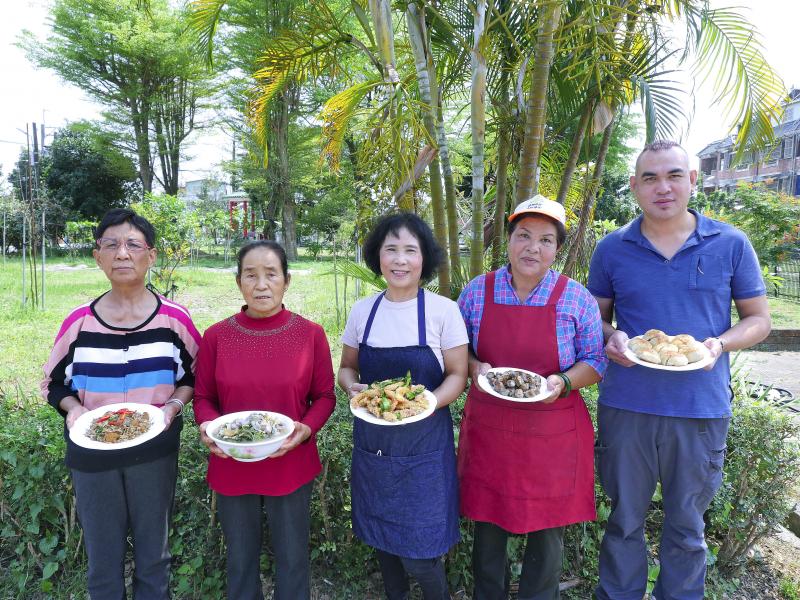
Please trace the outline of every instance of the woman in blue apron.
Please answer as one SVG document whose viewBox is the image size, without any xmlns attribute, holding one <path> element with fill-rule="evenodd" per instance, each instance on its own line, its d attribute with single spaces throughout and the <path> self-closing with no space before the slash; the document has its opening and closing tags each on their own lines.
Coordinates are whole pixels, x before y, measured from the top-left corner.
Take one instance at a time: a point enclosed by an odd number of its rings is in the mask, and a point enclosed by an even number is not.
<svg viewBox="0 0 800 600">
<path fill-rule="evenodd" d="M 352 397 L 373 382 L 411 374 L 412 383 L 425 385 L 437 397 L 437 408 L 430 417 L 407 425 L 380 426 L 355 418 L 351 484 L 353 529 L 356 536 L 376 550 L 388 600 L 406 600 L 409 590 L 409 574 L 418 582 L 425 600 L 450 599 L 442 557 L 459 539 L 458 490 L 452 419 L 448 406 L 463 390 L 466 385 L 468 336 L 457 306 L 451 299 L 420 289 L 420 282 L 431 279 L 443 255 L 427 224 L 414 214 L 402 213 L 385 216 L 373 229 L 364 246 L 365 261 L 372 271 L 386 279 L 386 291 L 359 301 L 353 306 L 342 338 L 343 346 L 338 382 Z"/>
</svg>

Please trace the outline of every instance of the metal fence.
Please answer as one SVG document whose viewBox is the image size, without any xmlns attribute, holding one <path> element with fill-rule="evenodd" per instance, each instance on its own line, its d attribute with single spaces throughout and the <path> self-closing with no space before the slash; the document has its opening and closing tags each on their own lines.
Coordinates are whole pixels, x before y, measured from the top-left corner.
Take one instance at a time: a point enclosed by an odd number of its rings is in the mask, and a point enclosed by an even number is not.
<svg viewBox="0 0 800 600">
<path fill-rule="evenodd" d="M 800 301 L 800 260 L 794 259 L 777 264 L 772 270 L 772 273 L 784 279 L 781 286 L 770 286 L 769 293 L 774 296 L 793 300 Z"/>
</svg>

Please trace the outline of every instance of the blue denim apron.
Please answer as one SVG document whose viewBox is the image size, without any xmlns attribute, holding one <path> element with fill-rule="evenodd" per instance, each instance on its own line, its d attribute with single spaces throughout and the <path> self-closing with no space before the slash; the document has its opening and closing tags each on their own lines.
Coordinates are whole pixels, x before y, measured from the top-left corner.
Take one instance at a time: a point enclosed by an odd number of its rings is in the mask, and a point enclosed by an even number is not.
<svg viewBox="0 0 800 600">
<path fill-rule="evenodd" d="M 458 489 L 452 418 L 448 407 L 442 407 L 427 418 L 407 425 L 393 426 L 375 425 L 356 418 L 354 422 L 351 487 L 353 530 L 357 537 L 370 546 L 398 556 L 410 558 L 432 558 L 440 556 L 459 540 Z M 380 348 L 368 346 L 368 338 L 375 315 L 385 292 L 377 298 L 371 310 L 359 348 L 359 368 L 361 382 L 366 383 L 404 376 L 410 370 L 413 383 L 424 384 L 428 390 L 435 390 L 445 378 L 436 356 L 426 341 L 424 290 L 420 289 L 417 297 L 419 345 L 413 346 Z"/>
</svg>

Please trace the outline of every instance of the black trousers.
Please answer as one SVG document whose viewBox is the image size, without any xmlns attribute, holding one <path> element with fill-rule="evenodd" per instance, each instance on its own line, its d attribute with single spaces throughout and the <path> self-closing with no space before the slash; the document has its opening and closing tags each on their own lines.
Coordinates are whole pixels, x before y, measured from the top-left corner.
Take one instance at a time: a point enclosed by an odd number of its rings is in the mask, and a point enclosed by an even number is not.
<svg viewBox="0 0 800 600">
<path fill-rule="evenodd" d="M 219 493 L 217 500 L 218 514 L 226 542 L 227 574 L 227 596 L 229 600 L 263 600 L 259 569 L 262 544 L 262 515 L 266 510 L 276 569 L 275 600 L 307 600 L 310 596 L 309 534 L 310 522 L 310 501 L 313 481 L 284 496 L 266 496 L 256 495 L 226 496 Z"/>
<path fill-rule="evenodd" d="M 559 527 L 532 532 L 527 535 L 518 595 L 518 600 L 554 600 L 560 598 L 559 585 L 562 566 L 564 527 Z M 507 541 L 510 533 L 496 525 L 484 522 L 476 522 L 475 527 L 472 562 L 475 581 L 473 600 L 506 600 L 509 594 L 510 572 L 507 556 Z"/>
<path fill-rule="evenodd" d="M 129 529 L 133 540 L 134 573 L 133 578 L 133 593 L 135 600 L 164 600 L 169 598 L 170 562 L 168 535 L 173 504 L 177 470 L 177 451 L 151 462 L 100 472 L 71 471 L 79 520 L 84 532 L 84 543 L 88 559 L 87 583 L 90 600 L 120 600 L 126 598 L 124 567 Z"/>
<path fill-rule="evenodd" d="M 450 600 L 446 578 L 444 564 L 441 557 L 429 559 L 416 559 L 397 556 L 380 550 L 376 551 L 383 579 L 386 596 L 388 600 L 407 600 L 410 588 L 408 579 L 409 575 L 416 580 L 422 591 L 424 600 Z"/>
</svg>

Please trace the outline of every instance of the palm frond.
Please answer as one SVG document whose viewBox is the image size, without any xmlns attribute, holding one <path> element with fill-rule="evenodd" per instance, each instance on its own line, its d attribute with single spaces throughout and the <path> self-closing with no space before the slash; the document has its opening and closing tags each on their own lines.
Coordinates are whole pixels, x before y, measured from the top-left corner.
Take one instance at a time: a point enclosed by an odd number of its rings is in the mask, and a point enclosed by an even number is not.
<svg viewBox="0 0 800 600">
<path fill-rule="evenodd" d="M 385 281 L 374 273 L 366 266 L 349 260 L 339 260 L 334 265 L 332 270 L 325 273 L 327 275 L 340 274 L 354 279 L 372 287 L 379 291 L 387 289 L 387 285 Z"/>
<path fill-rule="evenodd" d="M 695 41 L 696 60 L 694 70 L 702 82 L 710 82 L 716 94 L 716 102 L 720 102 L 726 114 L 734 117 L 734 122 L 741 126 L 738 132 L 735 160 L 739 159 L 745 150 L 767 147 L 773 140 L 773 122 L 779 122 L 781 114 L 780 106 L 786 95 L 786 89 L 781 79 L 765 60 L 761 39 L 747 20 L 733 9 L 700 10 L 690 16 L 700 21 L 699 34 Z"/>
<path fill-rule="evenodd" d="M 196 48 L 205 54 L 205 61 L 209 67 L 213 65 L 213 40 L 219 24 L 222 11 L 228 0 L 192 0 L 188 6 L 188 27 L 196 36 Z"/>
<path fill-rule="evenodd" d="M 321 159 L 327 162 L 333 171 L 338 171 L 344 137 L 349 123 L 360 103 L 371 90 L 383 83 L 379 79 L 356 84 L 333 96 L 324 104 L 318 118 L 322 121 L 322 133 L 323 147 Z"/>
</svg>

